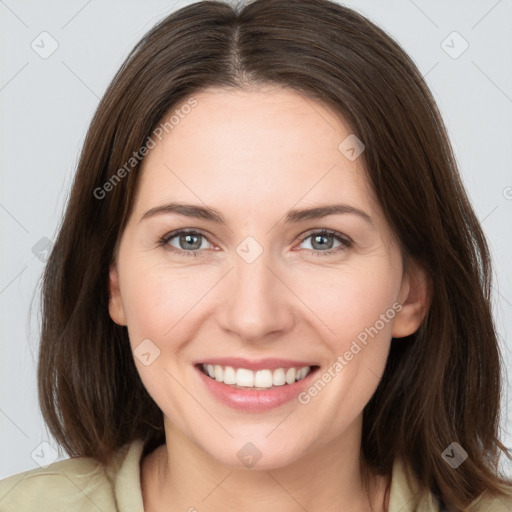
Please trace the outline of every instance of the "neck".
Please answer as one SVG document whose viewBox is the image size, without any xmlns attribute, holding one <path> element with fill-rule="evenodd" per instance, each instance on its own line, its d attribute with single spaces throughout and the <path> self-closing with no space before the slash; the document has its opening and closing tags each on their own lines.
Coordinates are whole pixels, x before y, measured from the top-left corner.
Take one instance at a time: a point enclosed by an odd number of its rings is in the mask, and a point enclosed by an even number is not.
<svg viewBox="0 0 512 512">
<path fill-rule="evenodd" d="M 387 510 L 389 498 L 386 492 L 386 480 L 382 477 L 371 477 L 369 482 L 363 482 L 360 458 L 360 425 L 354 425 L 351 432 L 344 432 L 343 439 L 337 439 L 318 447 L 286 466 L 265 470 L 241 468 L 222 465 L 172 425 L 166 423 L 166 442 L 151 453 L 143 460 L 141 468 L 141 481 L 145 511 L 174 512 L 180 511 L 201 512 L 214 511 L 233 512 L 241 510 L 248 512 L 304 512 L 336 511 L 351 512 L 382 512 Z"/>
</svg>

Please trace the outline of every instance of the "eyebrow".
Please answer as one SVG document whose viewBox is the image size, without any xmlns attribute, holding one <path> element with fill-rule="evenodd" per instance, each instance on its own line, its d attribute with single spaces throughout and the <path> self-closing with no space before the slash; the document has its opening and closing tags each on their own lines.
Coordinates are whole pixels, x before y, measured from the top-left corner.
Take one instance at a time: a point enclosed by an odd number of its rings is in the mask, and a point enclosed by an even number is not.
<svg viewBox="0 0 512 512">
<path fill-rule="evenodd" d="M 189 217 L 202 219 L 217 223 L 226 225 L 227 223 L 222 214 L 214 208 L 175 202 L 155 207 L 149 210 L 141 217 L 140 221 L 162 214 L 167 214 L 172 213 Z M 293 209 L 288 211 L 285 216 L 285 223 L 297 223 L 336 214 L 354 214 L 359 216 L 369 223 L 373 225 L 372 218 L 365 212 L 355 207 L 345 204 L 330 204 L 304 209 Z"/>
</svg>

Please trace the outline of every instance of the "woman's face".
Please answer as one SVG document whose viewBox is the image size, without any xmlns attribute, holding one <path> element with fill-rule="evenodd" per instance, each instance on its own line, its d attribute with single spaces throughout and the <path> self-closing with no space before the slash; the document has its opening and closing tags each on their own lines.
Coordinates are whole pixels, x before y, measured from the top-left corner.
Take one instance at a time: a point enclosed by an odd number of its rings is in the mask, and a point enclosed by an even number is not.
<svg viewBox="0 0 512 512">
<path fill-rule="evenodd" d="M 180 117 L 144 159 L 134 209 L 122 235 L 110 277 L 110 314 L 116 323 L 127 325 L 135 362 L 143 383 L 164 414 L 167 433 L 174 428 L 222 464 L 240 466 L 260 457 L 258 468 L 280 467 L 344 439 L 359 446 L 362 411 L 376 389 L 384 370 L 392 336 L 399 337 L 414 333 L 422 320 L 420 275 L 402 274 L 402 257 L 366 179 L 358 153 L 362 148 L 346 125 L 325 106 L 289 90 L 277 87 L 250 91 L 210 89 L 194 96 L 198 104 Z M 338 211 L 316 216 L 314 209 L 338 205 Z M 204 375 L 202 364 L 209 364 L 214 378 Z M 297 373 L 289 368 L 310 367 Z M 189 206 L 172 209 L 175 203 Z"/>
</svg>

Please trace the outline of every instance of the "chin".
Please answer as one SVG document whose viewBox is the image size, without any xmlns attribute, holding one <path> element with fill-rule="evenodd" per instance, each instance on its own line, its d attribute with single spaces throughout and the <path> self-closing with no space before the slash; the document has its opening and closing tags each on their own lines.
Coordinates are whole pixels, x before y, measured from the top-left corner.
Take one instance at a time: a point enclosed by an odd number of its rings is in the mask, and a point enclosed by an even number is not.
<svg viewBox="0 0 512 512">
<path fill-rule="evenodd" d="M 250 437 L 246 436 L 241 439 L 236 437 L 227 442 L 219 443 L 215 448 L 207 445 L 203 447 L 212 457 L 225 466 L 235 469 L 270 470 L 282 468 L 290 465 L 307 455 L 307 450 L 305 443 L 299 443 L 296 436 L 289 445 L 284 445 L 281 439 L 277 435 L 273 441 L 263 433 L 259 435 Z"/>
</svg>

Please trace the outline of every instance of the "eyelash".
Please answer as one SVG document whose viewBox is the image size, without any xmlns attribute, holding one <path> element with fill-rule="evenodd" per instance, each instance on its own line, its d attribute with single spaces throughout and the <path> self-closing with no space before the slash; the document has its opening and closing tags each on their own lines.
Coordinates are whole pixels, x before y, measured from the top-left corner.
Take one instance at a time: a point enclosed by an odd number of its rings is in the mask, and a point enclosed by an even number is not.
<svg viewBox="0 0 512 512">
<path fill-rule="evenodd" d="M 328 256 L 343 251 L 352 246 L 352 240 L 340 233 L 332 230 L 324 229 L 314 231 L 310 231 L 300 237 L 300 243 L 315 235 L 320 236 L 332 236 L 342 243 L 338 248 L 321 251 L 309 250 L 311 251 L 319 256 Z M 190 234 L 199 235 L 208 240 L 207 236 L 199 230 L 178 230 L 165 235 L 158 241 L 158 246 L 162 246 L 166 249 L 177 254 L 196 257 L 200 256 L 200 250 L 191 251 L 181 250 L 168 245 L 171 240 L 182 234 Z"/>
</svg>

